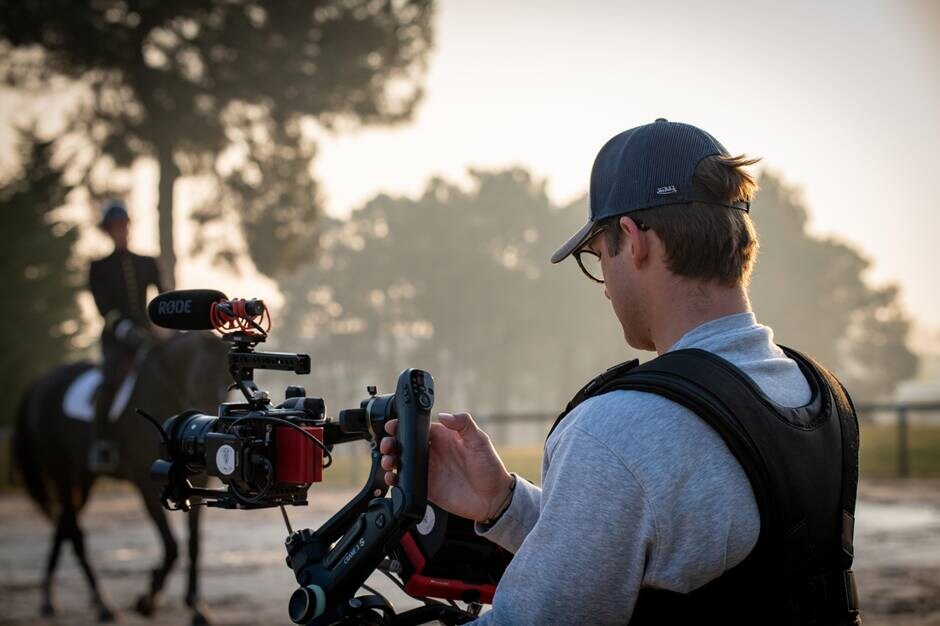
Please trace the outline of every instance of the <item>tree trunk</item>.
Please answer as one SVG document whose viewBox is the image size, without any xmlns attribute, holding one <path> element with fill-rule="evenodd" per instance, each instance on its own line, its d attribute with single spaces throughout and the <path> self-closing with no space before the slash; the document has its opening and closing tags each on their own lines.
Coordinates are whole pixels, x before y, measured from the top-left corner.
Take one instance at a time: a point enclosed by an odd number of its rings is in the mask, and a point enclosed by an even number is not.
<svg viewBox="0 0 940 626">
<path fill-rule="evenodd" d="M 175 289 L 175 282 L 176 257 L 174 245 L 173 228 L 174 223 L 173 214 L 173 189 L 180 172 L 173 158 L 173 148 L 169 145 L 162 144 L 157 146 L 157 156 L 159 169 L 158 202 L 160 253 L 159 260 L 162 280 L 166 289 Z"/>
</svg>

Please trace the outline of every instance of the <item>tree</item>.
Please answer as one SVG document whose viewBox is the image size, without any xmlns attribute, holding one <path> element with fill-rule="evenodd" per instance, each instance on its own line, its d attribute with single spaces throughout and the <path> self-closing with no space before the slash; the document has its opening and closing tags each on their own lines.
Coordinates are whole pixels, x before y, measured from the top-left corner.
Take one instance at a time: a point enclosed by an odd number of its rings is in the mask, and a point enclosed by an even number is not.
<svg viewBox="0 0 940 626">
<path fill-rule="evenodd" d="M 55 210 L 63 205 L 69 189 L 63 182 L 61 171 L 52 165 L 52 144 L 22 133 L 20 137 L 22 176 L 5 182 L 0 190 L 0 214 L 2 221 L 0 251 L 6 291 L 11 294 L 0 311 L 0 323 L 4 329 L 4 347 L 0 354 L 0 374 L 14 403 L 20 398 L 28 384 L 53 366 L 58 365 L 71 350 L 71 339 L 79 329 L 76 296 L 83 286 L 84 275 L 72 260 L 72 248 L 77 236 L 77 230 L 57 217 Z M 1 415 L 0 420 L 12 420 L 12 408 Z"/>
<path fill-rule="evenodd" d="M 765 172 L 760 177 L 760 191 L 751 212 L 760 234 L 761 249 L 751 291 L 754 307 L 760 319 L 775 329 L 776 341 L 810 352 L 835 371 L 857 400 L 871 400 L 892 391 L 897 383 L 916 374 L 917 360 L 905 343 L 910 324 L 901 308 L 896 286 L 873 287 L 866 283 L 864 274 L 871 263 L 850 246 L 833 238 L 816 238 L 805 232 L 808 212 L 797 191 L 772 174 Z"/>
<path fill-rule="evenodd" d="M 122 165 L 141 155 L 155 158 L 160 167 L 159 214 L 161 253 L 166 275 L 172 278 L 175 267 L 173 240 L 173 188 L 179 175 L 212 173 L 218 177 L 223 197 L 240 200 L 236 208 L 245 211 L 249 248 L 269 273 L 284 269 L 270 250 L 295 246 L 295 241 L 311 233 L 289 227 L 299 219 L 309 225 L 317 215 L 315 197 L 299 198 L 264 191 L 289 177 L 297 180 L 299 167 L 284 167 L 284 160 L 303 159 L 306 165 L 313 153 L 303 139 L 305 120 L 318 120 L 322 125 L 392 123 L 408 119 L 420 98 L 424 64 L 431 45 L 431 0 L 376 1 L 304 0 L 261 1 L 195 0 L 156 3 L 150 0 L 50 0 L 43 2 L 0 1 L 0 40 L 7 41 L 0 66 L 7 83 L 21 87 L 42 85 L 61 75 L 88 84 L 93 98 L 82 131 L 96 141 L 102 155 Z M 225 173 L 219 172 L 218 156 L 223 153 L 237 164 Z M 263 167 L 272 153 L 281 163 L 277 168 Z M 252 134 L 259 126 L 270 130 L 266 137 Z M 254 236 L 251 228 L 261 229 L 267 237 Z M 278 203 L 288 198 L 295 204 L 286 208 Z M 212 212 L 202 211 L 203 220 L 213 217 Z M 310 181 L 298 181 L 309 190 Z"/>
</svg>

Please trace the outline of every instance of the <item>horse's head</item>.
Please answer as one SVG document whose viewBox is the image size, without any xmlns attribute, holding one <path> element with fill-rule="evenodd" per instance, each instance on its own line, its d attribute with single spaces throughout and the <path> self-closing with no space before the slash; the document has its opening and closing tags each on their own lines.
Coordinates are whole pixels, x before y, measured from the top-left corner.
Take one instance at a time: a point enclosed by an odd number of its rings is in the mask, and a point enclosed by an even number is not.
<svg viewBox="0 0 940 626">
<path fill-rule="evenodd" d="M 174 335 L 170 340 L 154 348 L 150 362 L 152 375 L 159 380 L 154 382 L 159 384 L 162 394 L 168 394 L 165 399 L 179 405 L 176 410 L 195 409 L 212 414 L 226 395 L 226 390 L 231 381 L 227 360 L 228 345 L 212 333 L 188 332 Z"/>
</svg>

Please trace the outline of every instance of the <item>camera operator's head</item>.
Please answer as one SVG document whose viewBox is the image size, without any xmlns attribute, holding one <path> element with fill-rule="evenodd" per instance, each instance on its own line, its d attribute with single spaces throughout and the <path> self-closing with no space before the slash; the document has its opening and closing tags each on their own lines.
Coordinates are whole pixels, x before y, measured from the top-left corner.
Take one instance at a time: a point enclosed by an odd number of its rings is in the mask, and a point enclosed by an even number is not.
<svg viewBox="0 0 940 626">
<path fill-rule="evenodd" d="M 688 330 L 711 319 L 749 310 L 747 290 L 758 247 L 757 236 L 747 211 L 758 185 L 745 168 L 759 161 L 742 156 L 732 157 L 716 139 L 696 127 L 662 120 L 618 134 L 602 147 L 592 169 L 590 193 L 590 220 L 551 257 L 554 264 L 573 254 L 586 276 L 602 284 L 623 328 L 626 341 L 634 348 L 664 352 Z"/>
</svg>

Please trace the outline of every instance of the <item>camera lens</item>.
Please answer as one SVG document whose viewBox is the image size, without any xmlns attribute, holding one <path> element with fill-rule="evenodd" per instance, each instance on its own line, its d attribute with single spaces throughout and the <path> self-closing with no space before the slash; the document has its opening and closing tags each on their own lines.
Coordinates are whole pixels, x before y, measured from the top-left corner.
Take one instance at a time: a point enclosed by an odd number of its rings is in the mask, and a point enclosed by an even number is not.
<svg viewBox="0 0 940 626">
<path fill-rule="evenodd" d="M 165 423 L 164 428 L 170 440 L 170 453 L 175 460 L 179 460 L 190 466 L 202 467 L 205 462 L 205 453 L 206 435 L 211 432 L 219 418 L 193 411 L 174 416 Z"/>
</svg>

